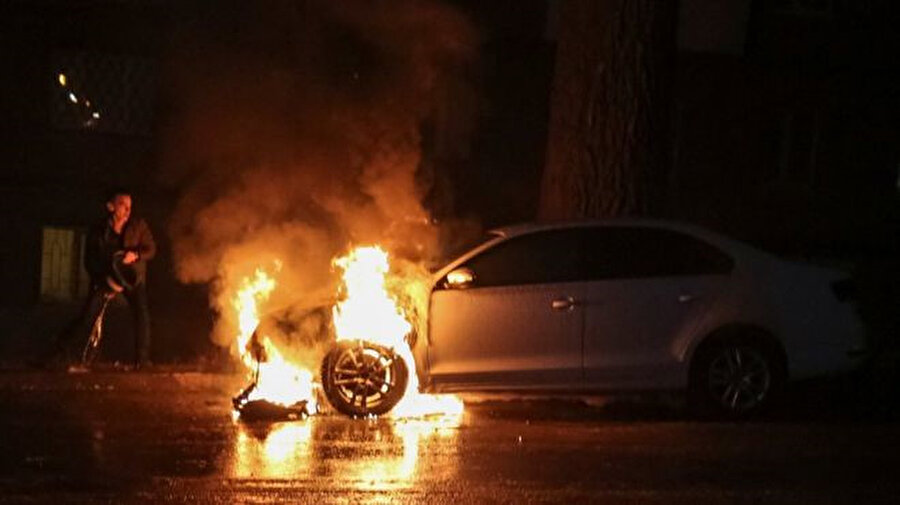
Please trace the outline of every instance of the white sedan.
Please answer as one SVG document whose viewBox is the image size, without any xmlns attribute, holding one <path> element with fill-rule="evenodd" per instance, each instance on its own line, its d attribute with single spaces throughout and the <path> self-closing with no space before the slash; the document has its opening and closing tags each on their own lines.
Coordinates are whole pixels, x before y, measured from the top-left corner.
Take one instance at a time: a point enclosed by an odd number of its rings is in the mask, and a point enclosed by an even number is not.
<svg viewBox="0 0 900 505">
<path fill-rule="evenodd" d="M 865 352 L 864 332 L 854 307 L 850 276 L 839 271 L 787 261 L 695 226 L 648 220 L 619 220 L 558 224 L 529 224 L 494 230 L 491 239 L 454 260 L 436 274 L 430 299 L 427 334 L 419 337 L 414 348 L 422 387 L 430 392 L 508 391 L 580 394 L 682 389 L 689 392 L 694 405 L 738 417 L 766 408 L 785 381 L 851 369 Z"/>
</svg>

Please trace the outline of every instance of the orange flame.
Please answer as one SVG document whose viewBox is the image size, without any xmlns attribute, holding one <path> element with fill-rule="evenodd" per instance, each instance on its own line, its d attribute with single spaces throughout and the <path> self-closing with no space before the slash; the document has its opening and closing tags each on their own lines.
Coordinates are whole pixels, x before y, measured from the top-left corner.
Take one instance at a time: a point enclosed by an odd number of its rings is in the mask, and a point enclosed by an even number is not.
<svg viewBox="0 0 900 505">
<path fill-rule="evenodd" d="M 389 267 L 387 253 L 377 247 L 360 247 L 355 249 L 348 255 L 334 261 L 334 265 L 343 270 L 343 293 L 346 297 L 335 305 L 333 312 L 337 340 L 360 339 L 398 349 L 405 346 L 404 337 L 413 329 L 385 288 L 385 279 Z"/>
<path fill-rule="evenodd" d="M 393 416 L 410 417 L 437 414 L 458 415 L 463 411 L 462 401 L 451 395 L 423 395 L 418 392 L 418 378 L 415 372 L 415 362 L 410 348 L 405 338 L 414 328 L 412 321 L 417 321 L 410 315 L 414 313 L 413 307 L 401 307 L 396 293 L 389 293 L 386 286 L 390 269 L 387 252 L 377 246 L 358 247 L 345 256 L 335 260 L 334 265 L 343 271 L 343 285 L 342 294 L 346 296 L 334 306 L 333 315 L 337 340 L 362 339 L 391 348 L 400 355 L 410 368 L 409 380 L 402 400 L 392 411 Z M 407 287 L 418 279 L 395 279 L 392 285 Z M 407 289 L 408 292 L 424 293 L 422 290 Z M 425 300 L 412 300 L 422 306 Z"/>
<path fill-rule="evenodd" d="M 238 314 L 239 333 L 237 342 L 242 361 L 252 371 L 259 371 L 255 374 L 256 387 L 246 400 L 264 399 L 287 407 L 303 400 L 307 400 L 307 411 L 315 412 L 315 398 L 312 391 L 312 373 L 288 362 L 269 338 L 263 335 L 256 335 L 256 345 L 261 346 L 266 359 L 261 361 L 256 361 L 259 353 L 250 352 L 251 340 L 259 323 L 258 305 L 266 301 L 276 286 L 275 280 L 262 268 L 258 268 L 253 277 L 244 279 L 241 288 L 232 300 L 232 304 Z M 280 264 L 276 262 L 276 271 L 280 269 Z"/>
<path fill-rule="evenodd" d="M 420 289 L 426 279 L 407 278 L 391 273 L 388 254 L 378 246 L 355 247 L 348 255 L 334 260 L 333 264 L 343 272 L 340 299 L 332 309 L 336 340 L 362 339 L 394 349 L 408 365 L 410 373 L 404 397 L 391 413 L 395 416 L 410 417 L 440 414 L 459 416 L 463 409 L 462 401 L 451 395 L 423 395 L 418 393 L 418 379 L 415 373 L 415 361 L 405 337 L 419 324 L 414 307 L 402 307 L 397 294 L 388 293 L 387 280 L 391 275 L 391 286 L 405 291 L 413 297 L 408 303 L 422 307 L 427 300 L 427 289 Z M 259 325 L 259 306 L 267 300 L 277 285 L 275 279 L 264 269 L 258 268 L 253 275 L 245 278 L 232 300 L 232 305 L 237 313 L 239 332 L 236 343 L 241 358 L 256 382 L 256 387 L 246 400 L 264 399 L 287 407 L 306 399 L 308 412 L 316 412 L 312 372 L 296 365 L 285 359 L 275 344 L 265 335 L 255 334 Z M 256 361 L 260 354 L 265 355 L 265 359 Z M 276 262 L 276 273 L 281 265 Z"/>
</svg>

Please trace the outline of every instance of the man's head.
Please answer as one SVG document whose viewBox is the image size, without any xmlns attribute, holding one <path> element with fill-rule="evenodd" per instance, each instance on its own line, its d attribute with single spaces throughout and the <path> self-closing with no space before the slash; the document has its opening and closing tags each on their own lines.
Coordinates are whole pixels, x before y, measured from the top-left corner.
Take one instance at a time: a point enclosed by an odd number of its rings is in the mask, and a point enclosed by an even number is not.
<svg viewBox="0 0 900 505">
<path fill-rule="evenodd" d="M 110 192 L 106 204 L 107 209 L 110 213 L 110 217 L 117 222 L 125 222 L 130 217 L 132 205 L 132 197 L 129 191 L 122 189 L 118 189 Z"/>
</svg>

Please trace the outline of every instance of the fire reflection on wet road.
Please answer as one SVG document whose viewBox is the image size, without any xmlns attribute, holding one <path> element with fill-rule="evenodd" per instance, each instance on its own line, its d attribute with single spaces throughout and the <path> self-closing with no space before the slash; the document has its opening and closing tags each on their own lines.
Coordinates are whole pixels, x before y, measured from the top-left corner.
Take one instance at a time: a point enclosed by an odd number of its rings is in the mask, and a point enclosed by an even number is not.
<svg viewBox="0 0 900 505">
<path fill-rule="evenodd" d="M 378 490 L 385 491 L 415 487 L 421 473 L 419 454 L 433 449 L 435 445 L 452 446 L 462 419 L 460 415 L 434 416 L 424 419 L 371 419 L 353 420 L 332 416 L 314 416 L 305 420 L 277 423 L 236 421 L 233 449 L 224 453 L 223 473 L 227 478 L 242 479 L 292 479 L 339 478 L 344 485 L 363 490 Z M 445 478 L 455 474 L 455 463 L 450 459 L 444 459 L 440 469 Z M 434 478 L 433 468 L 428 471 L 429 478 Z"/>
<path fill-rule="evenodd" d="M 345 503 L 686 503 L 894 503 L 900 492 L 895 470 L 900 464 L 900 429 L 896 423 L 826 422 L 812 419 L 739 424 L 694 422 L 675 416 L 646 415 L 623 421 L 613 412 L 595 411 L 558 402 L 503 411 L 507 407 L 470 405 L 460 415 L 423 419 L 352 419 L 336 414 L 285 422 L 244 422 L 233 419 L 230 398 L 243 382 L 243 375 L 155 373 L 91 373 L 83 374 L 0 372 L 0 503 L 150 504 L 167 503 L 218 504 L 275 502 L 323 505 Z"/>
</svg>

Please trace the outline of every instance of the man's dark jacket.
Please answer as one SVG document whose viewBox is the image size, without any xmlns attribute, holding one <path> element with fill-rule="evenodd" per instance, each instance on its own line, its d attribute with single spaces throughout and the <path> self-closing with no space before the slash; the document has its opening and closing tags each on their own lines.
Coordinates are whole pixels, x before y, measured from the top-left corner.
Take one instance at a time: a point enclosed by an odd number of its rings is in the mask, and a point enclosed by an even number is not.
<svg viewBox="0 0 900 505">
<path fill-rule="evenodd" d="M 147 262 L 156 255 L 156 245 L 149 227 L 144 219 L 137 217 L 131 217 L 124 226 L 120 235 L 115 233 L 107 218 L 99 223 L 90 230 L 87 238 L 85 254 L 85 267 L 95 285 L 106 286 L 106 277 L 112 274 L 112 267 L 113 255 L 120 251 L 129 251 L 136 252 L 139 256 L 138 260 L 130 266 L 133 270 L 135 275 L 134 285 L 143 284 L 146 280 L 146 274 Z"/>
</svg>

